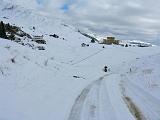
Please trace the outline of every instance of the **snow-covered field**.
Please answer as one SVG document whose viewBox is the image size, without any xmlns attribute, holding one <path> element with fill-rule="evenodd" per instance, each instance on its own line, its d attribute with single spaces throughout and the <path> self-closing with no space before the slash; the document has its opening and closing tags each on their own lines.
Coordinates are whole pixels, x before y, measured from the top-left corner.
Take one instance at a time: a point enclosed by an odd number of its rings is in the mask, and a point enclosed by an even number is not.
<svg viewBox="0 0 160 120">
<path fill-rule="evenodd" d="M 44 51 L 34 50 L 30 48 L 8 40 L 0 39 L 0 116 L 0 120 L 137 120 L 145 119 L 148 120 L 160 120 L 160 61 L 160 47 L 156 46 L 144 48 L 134 47 L 108 46 L 102 47 L 103 45 L 96 43 L 90 43 L 90 39 L 83 36 L 73 27 L 66 27 L 60 20 L 56 19 L 53 20 L 45 16 L 41 16 L 26 10 L 26 12 L 17 7 L 13 10 L 3 10 L 0 15 L 2 20 L 15 24 L 19 26 L 23 26 L 23 30 L 30 34 L 43 34 L 47 43 Z M 53 34 L 56 33 L 61 37 L 57 39 L 55 38 L 49 37 L 49 34 Z M 102 70 L 105 65 L 109 66 L 110 71 L 106 73 Z M 91 45 L 88 47 L 81 47 L 81 43 L 85 43 Z M 35 26 L 36 30 L 34 32 L 29 28 Z M 1 10 L 6 5 L 4 3 L 0 5 Z M 4 15 L 10 18 L 5 20 Z"/>
</svg>

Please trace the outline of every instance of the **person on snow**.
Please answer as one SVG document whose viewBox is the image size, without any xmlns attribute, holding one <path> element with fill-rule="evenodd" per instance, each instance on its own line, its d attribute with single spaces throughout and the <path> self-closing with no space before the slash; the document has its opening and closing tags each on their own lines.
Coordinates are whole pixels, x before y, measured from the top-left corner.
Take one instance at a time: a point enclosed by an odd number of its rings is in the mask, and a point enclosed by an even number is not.
<svg viewBox="0 0 160 120">
<path fill-rule="evenodd" d="M 104 66 L 104 72 L 107 72 L 108 71 L 108 67 L 106 66 Z"/>
<path fill-rule="evenodd" d="M 130 72 L 132 72 L 132 69 L 130 67 Z"/>
</svg>

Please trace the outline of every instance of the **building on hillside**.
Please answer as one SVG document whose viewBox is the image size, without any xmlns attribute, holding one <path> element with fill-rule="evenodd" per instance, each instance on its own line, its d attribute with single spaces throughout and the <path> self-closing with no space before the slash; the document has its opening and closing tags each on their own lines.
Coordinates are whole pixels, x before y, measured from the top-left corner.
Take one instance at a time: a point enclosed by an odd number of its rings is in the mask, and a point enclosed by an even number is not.
<svg viewBox="0 0 160 120">
<path fill-rule="evenodd" d="M 115 37 L 108 37 L 103 39 L 103 44 L 108 44 L 109 45 L 114 44 L 118 45 L 119 44 L 119 40 L 116 40 Z"/>
<path fill-rule="evenodd" d="M 39 44 L 46 44 L 46 42 L 43 37 L 43 35 L 41 36 L 34 36 L 32 40 L 38 43 Z"/>
</svg>

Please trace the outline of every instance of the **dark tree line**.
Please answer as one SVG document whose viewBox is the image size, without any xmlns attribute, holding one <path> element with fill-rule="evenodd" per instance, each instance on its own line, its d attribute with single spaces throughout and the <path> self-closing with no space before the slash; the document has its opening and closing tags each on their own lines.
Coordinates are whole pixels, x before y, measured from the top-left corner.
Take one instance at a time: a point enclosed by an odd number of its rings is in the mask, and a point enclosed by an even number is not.
<svg viewBox="0 0 160 120">
<path fill-rule="evenodd" d="M 2 20 L 0 23 L 0 38 L 2 38 L 7 39 L 6 30 L 5 31 L 5 26 Z"/>
</svg>

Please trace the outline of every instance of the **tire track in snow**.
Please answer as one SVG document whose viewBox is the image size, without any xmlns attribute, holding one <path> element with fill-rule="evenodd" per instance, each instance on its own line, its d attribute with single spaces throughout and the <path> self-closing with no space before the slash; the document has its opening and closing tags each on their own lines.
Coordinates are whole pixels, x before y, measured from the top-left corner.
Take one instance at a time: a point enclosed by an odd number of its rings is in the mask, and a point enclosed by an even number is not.
<svg viewBox="0 0 160 120">
<path fill-rule="evenodd" d="M 145 112 L 149 112 L 145 115 L 147 115 L 146 118 L 146 119 L 159 120 L 160 118 L 160 103 L 159 105 L 160 100 L 159 100 L 148 93 L 138 86 L 133 83 L 130 82 L 129 85 L 130 88 L 133 93 L 134 94 L 135 94 L 140 101 L 144 103 L 142 104 L 146 104 L 145 105 L 144 107 L 148 110 Z M 153 117 L 150 117 L 151 116 Z"/>
<path fill-rule="evenodd" d="M 108 74 L 101 77 L 97 80 L 93 82 L 85 88 L 83 90 L 80 95 L 76 99 L 69 116 L 68 120 L 105 120 L 113 120 L 117 119 L 115 117 L 113 108 L 109 97 L 108 92 L 106 88 L 104 79 L 105 77 L 111 75 L 109 74 Z"/>
<path fill-rule="evenodd" d="M 123 78 L 128 81 L 126 81 L 127 83 L 126 85 L 130 91 L 130 92 L 136 96 L 137 96 L 138 101 L 139 101 L 144 104 L 143 109 L 144 109 L 148 110 L 144 112 L 145 115 L 140 114 L 145 117 L 141 117 L 144 119 L 146 119 L 159 120 L 160 118 L 160 103 L 159 105 L 160 100 L 156 98 L 150 94 L 146 91 L 144 90 L 140 87 L 134 83 L 129 80 L 126 75 L 123 75 Z M 122 88 L 124 93 L 122 94 L 125 96 L 126 96 L 124 83 L 122 86 L 124 88 Z M 142 109 L 141 107 L 140 109 Z"/>
<path fill-rule="evenodd" d="M 143 115 L 139 108 L 133 101 L 130 97 L 126 95 L 126 89 L 124 83 L 125 81 L 123 80 L 129 80 L 127 79 L 126 79 L 126 75 L 125 74 L 121 74 L 121 81 L 120 85 L 122 96 L 123 94 L 123 99 L 127 106 L 129 110 L 136 120 L 146 120 L 145 116 Z"/>
</svg>

